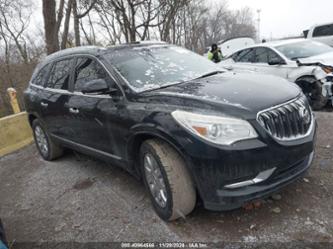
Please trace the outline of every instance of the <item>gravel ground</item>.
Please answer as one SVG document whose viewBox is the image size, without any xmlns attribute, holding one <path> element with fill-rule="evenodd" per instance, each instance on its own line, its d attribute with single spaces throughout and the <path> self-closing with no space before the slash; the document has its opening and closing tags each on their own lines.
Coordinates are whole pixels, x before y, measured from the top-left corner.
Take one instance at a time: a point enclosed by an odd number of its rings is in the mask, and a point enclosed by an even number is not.
<svg viewBox="0 0 333 249">
<path fill-rule="evenodd" d="M 187 219 L 169 223 L 162 222 L 155 214 L 142 184 L 123 170 L 79 154 L 70 152 L 64 157 L 53 162 L 43 162 L 33 144 L 13 154 L 0 158 L 0 215 L 6 228 L 8 239 L 14 243 L 14 248 L 22 242 L 75 242 L 148 241 L 191 241 L 214 242 L 267 242 L 271 243 L 297 241 L 315 242 L 318 249 L 320 244 L 326 248 L 333 248 L 333 159 L 332 155 L 333 139 L 333 113 L 317 113 L 318 131 L 315 161 L 305 177 L 290 185 L 277 195 L 265 200 L 257 208 L 241 209 L 228 212 L 214 212 L 208 211 L 199 206 L 195 210 Z"/>
</svg>

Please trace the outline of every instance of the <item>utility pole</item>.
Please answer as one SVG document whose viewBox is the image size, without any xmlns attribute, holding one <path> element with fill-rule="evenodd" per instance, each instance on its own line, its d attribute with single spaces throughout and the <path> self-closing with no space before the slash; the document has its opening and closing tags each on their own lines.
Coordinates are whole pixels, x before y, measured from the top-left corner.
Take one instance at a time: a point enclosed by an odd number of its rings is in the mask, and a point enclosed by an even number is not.
<svg viewBox="0 0 333 249">
<path fill-rule="evenodd" d="M 261 42 L 260 37 L 261 39 L 260 31 L 261 17 L 261 9 L 257 9 L 258 18 L 257 21 L 257 26 L 258 24 L 257 31 L 257 36 L 258 42 Z"/>
</svg>

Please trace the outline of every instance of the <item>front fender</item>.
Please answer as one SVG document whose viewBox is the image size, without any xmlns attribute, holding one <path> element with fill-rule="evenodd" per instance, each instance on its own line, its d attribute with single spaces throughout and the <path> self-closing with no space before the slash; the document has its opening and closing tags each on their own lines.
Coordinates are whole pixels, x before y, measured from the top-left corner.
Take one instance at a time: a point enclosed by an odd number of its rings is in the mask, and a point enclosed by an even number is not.
<svg viewBox="0 0 333 249">
<path fill-rule="evenodd" d="M 161 126 L 157 124 L 149 123 L 142 124 L 138 124 L 131 128 L 131 134 L 129 137 L 127 145 L 127 158 L 131 166 L 133 172 L 140 178 L 140 169 L 138 166 L 138 157 L 141 145 L 145 140 L 157 138 L 167 143 L 179 153 L 186 163 L 186 167 L 188 168 L 189 172 L 191 172 L 191 163 L 192 163 L 186 153 L 184 148 L 179 141 L 176 140 L 172 134 Z M 194 178 L 193 177 L 192 173 L 189 174 Z"/>
<path fill-rule="evenodd" d="M 296 70 L 291 70 L 288 76 L 288 79 L 293 82 L 295 82 L 299 79 L 306 76 L 315 77 L 314 72 L 316 69 L 316 67 L 304 66 L 302 66 L 295 69 Z"/>
<path fill-rule="evenodd" d="M 147 123 L 143 124 L 139 124 L 134 126 L 130 129 L 130 134 L 131 134 L 128 140 L 128 155 L 130 159 L 131 154 L 130 154 L 132 150 L 131 149 L 135 143 L 135 140 L 139 137 L 153 137 L 158 138 L 165 141 L 171 145 L 178 151 L 183 154 L 183 149 L 181 145 L 177 140 L 173 138 L 172 134 L 161 126 L 157 124 L 151 123 Z"/>
</svg>

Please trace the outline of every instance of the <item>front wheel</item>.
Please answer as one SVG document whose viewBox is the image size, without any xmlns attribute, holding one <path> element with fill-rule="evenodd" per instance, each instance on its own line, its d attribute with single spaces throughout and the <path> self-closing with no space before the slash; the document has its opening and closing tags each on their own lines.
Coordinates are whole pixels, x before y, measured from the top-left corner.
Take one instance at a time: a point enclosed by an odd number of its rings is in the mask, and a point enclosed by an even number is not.
<svg viewBox="0 0 333 249">
<path fill-rule="evenodd" d="M 196 192 L 191 177 L 181 156 L 171 146 L 164 142 L 156 139 L 145 141 L 141 147 L 140 156 L 141 170 L 144 182 L 149 192 L 152 203 L 157 214 L 164 220 L 169 221 L 184 217 L 194 209 L 196 202 Z"/>
<path fill-rule="evenodd" d="M 313 110 L 320 110 L 324 107 L 325 107 L 328 101 L 328 98 L 322 94 L 322 88 L 323 86 L 321 82 L 312 77 L 306 77 L 299 80 L 295 83 L 300 87 L 307 98 Z"/>
</svg>

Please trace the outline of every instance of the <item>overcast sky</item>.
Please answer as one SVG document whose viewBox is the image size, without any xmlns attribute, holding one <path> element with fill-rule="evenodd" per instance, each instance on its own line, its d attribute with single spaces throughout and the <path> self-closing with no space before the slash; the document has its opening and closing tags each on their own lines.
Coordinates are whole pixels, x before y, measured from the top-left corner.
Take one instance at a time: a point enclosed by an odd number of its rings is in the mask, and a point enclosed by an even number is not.
<svg viewBox="0 0 333 249">
<path fill-rule="evenodd" d="M 238 9 L 245 6 L 249 6 L 254 12 L 257 20 L 257 15 L 256 10 L 261 8 L 261 37 L 269 39 L 272 36 L 277 38 L 287 36 L 300 34 L 304 30 L 315 24 L 325 23 L 326 22 L 333 22 L 333 0 L 229 0 L 228 3 L 229 7 L 233 9 Z M 210 0 L 213 2 L 217 2 L 221 0 Z"/>
<path fill-rule="evenodd" d="M 261 38 L 271 39 L 271 37 L 276 38 L 299 35 L 303 32 L 302 31 L 309 28 L 315 24 L 319 24 L 329 22 L 333 22 L 333 0 L 208 0 L 212 3 L 224 2 L 227 1 L 230 9 L 239 9 L 246 6 L 250 7 L 253 11 L 255 15 L 255 19 L 257 19 L 256 9 L 261 9 Z M 38 28 L 43 30 L 43 23 L 41 5 L 41 1 L 34 2 L 34 7 L 36 11 L 32 21 L 32 29 Z"/>
</svg>

